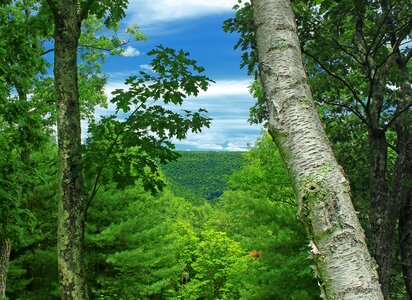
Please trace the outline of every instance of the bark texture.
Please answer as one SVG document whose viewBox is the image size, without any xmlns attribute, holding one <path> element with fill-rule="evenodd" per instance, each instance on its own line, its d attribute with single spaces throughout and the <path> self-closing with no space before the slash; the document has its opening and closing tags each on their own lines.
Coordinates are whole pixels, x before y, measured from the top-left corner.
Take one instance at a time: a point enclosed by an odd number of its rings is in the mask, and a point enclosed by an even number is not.
<svg viewBox="0 0 412 300">
<path fill-rule="evenodd" d="M 378 129 L 369 129 L 368 133 L 370 154 L 370 186 L 371 200 L 369 216 L 371 228 L 371 233 L 369 238 L 370 242 L 369 247 L 372 254 L 378 265 L 378 273 L 382 291 L 386 299 L 389 295 L 390 286 L 391 270 L 393 259 L 393 246 L 395 230 L 395 226 L 398 218 L 399 205 L 396 206 L 397 198 L 394 194 L 391 200 L 388 196 L 388 184 L 386 179 L 387 175 L 387 151 L 388 146 L 385 133 Z"/>
<path fill-rule="evenodd" d="M 407 200 L 400 214 L 399 229 L 400 248 L 401 260 L 404 281 L 408 297 L 412 300 L 412 193 L 409 193 Z"/>
<path fill-rule="evenodd" d="M 6 238 L 2 238 L 1 240 L 0 238 L 0 299 L 1 299 L 5 298 L 6 286 L 7 278 L 7 274 L 9 262 L 11 247 L 10 241 Z"/>
<path fill-rule="evenodd" d="M 370 219 L 371 223 L 370 249 L 379 266 L 378 271 L 382 289 L 385 299 L 389 299 L 391 291 L 391 277 L 393 273 L 395 253 L 394 255 L 395 230 L 397 225 L 399 230 L 399 242 L 406 289 L 412 300 L 411 283 L 408 279 L 411 269 L 407 270 L 411 257 L 403 249 L 412 248 L 404 243 L 410 240 L 408 233 L 411 229 L 406 228 L 411 222 L 405 221 L 412 218 L 411 210 L 408 206 L 408 197 L 411 193 L 410 177 L 412 166 L 412 138 L 410 112 L 412 93 L 411 84 L 407 65 L 411 53 L 401 51 L 401 44 L 406 38 L 412 27 L 411 17 L 402 30 L 396 28 L 401 22 L 393 19 L 394 6 L 388 1 L 377 1 L 386 17 L 387 31 L 392 50 L 385 61 L 381 64 L 375 60 L 375 55 L 369 55 L 365 52 L 366 46 L 365 40 L 358 39 L 355 44 L 360 53 L 364 53 L 364 63 L 369 79 L 371 99 L 368 99 L 369 106 L 367 112 L 369 133 L 369 144 L 371 152 L 371 179 L 370 183 L 371 199 Z M 385 94 L 385 89 L 388 83 L 388 79 L 393 72 L 397 73 L 400 92 L 396 96 L 396 109 L 389 122 L 382 122 L 382 116 L 384 109 L 385 98 L 392 97 Z M 392 147 L 397 153 L 395 164 L 390 171 L 387 166 L 389 145 L 387 141 L 387 136 L 390 126 L 396 133 L 396 146 Z M 360 37 L 364 34 L 358 29 L 358 33 Z M 362 15 L 357 17 L 361 19 L 366 17 Z M 391 181 L 386 179 L 391 177 Z"/>
<path fill-rule="evenodd" d="M 396 113 L 407 110 L 396 119 L 395 128 L 397 135 L 397 151 L 398 155 L 394 170 L 394 178 L 392 182 L 392 193 L 398 196 L 400 205 L 399 206 L 399 239 L 401 262 L 404 281 L 407 294 L 409 299 L 412 299 L 412 128 L 411 109 L 410 109 L 412 98 L 412 87 L 407 65 L 408 60 L 398 52 L 398 57 L 396 61 L 397 65 L 402 76 L 401 95 L 399 103 L 397 107 Z"/>
<path fill-rule="evenodd" d="M 396 226 L 396 221 L 399 220 L 398 229 L 398 234 L 400 255 L 400 259 L 406 291 L 409 299 L 412 299 L 412 204 L 411 200 L 412 194 L 412 135 L 408 127 L 399 125 L 406 124 L 405 120 L 406 114 L 398 119 L 397 130 L 398 137 L 397 140 L 398 156 L 395 163 L 392 181 L 392 187 L 390 192 L 388 202 L 392 205 L 388 209 L 388 214 L 394 219 L 390 224 L 394 230 Z M 390 273 L 386 275 L 390 278 Z M 394 233 L 391 237 L 394 238 Z"/>
<path fill-rule="evenodd" d="M 62 299 L 88 299 L 88 293 L 83 262 L 83 246 L 86 200 L 83 190 L 81 144 L 80 110 L 78 92 L 77 57 L 78 40 L 80 36 L 80 20 L 78 16 L 78 4 L 76 0 L 66 1 L 53 1 L 48 1 L 53 12 L 55 21 L 55 51 L 54 68 L 57 109 L 57 121 L 59 156 L 59 195 L 58 240 L 57 238 L 59 278 L 62 291 Z"/>
<path fill-rule="evenodd" d="M 279 148 L 294 183 L 294 187 L 299 201 L 299 217 L 306 227 L 311 243 L 315 271 L 319 279 L 324 299 L 349 299 L 358 300 L 383 299 L 378 279 L 375 263 L 368 252 L 363 231 L 360 225 L 351 201 L 349 184 L 335 158 L 314 105 L 302 61 L 293 13 L 288 0 L 252 0 L 260 73 L 269 111 L 269 124 L 271 134 Z"/>
</svg>

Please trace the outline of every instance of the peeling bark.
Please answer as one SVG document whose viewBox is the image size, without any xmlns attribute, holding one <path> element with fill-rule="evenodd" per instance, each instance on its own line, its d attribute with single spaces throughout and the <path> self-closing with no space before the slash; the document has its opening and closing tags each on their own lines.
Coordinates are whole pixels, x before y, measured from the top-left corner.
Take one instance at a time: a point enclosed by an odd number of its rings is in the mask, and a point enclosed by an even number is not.
<svg viewBox="0 0 412 300">
<path fill-rule="evenodd" d="M 11 247 L 11 244 L 9 240 L 3 237 L 0 241 L 0 299 L 6 298 L 5 297 L 7 278 L 7 274 L 9 263 Z"/>
<path fill-rule="evenodd" d="M 352 205 L 349 184 L 335 158 L 314 105 L 302 61 L 293 13 L 288 0 L 252 0 L 260 73 L 269 111 L 269 123 L 271 135 L 279 148 L 283 159 L 292 178 L 299 203 L 299 217 L 305 225 L 308 235 L 311 240 L 314 268 L 319 278 L 323 299 L 377 299 L 383 299 L 378 280 L 375 263 L 371 257 L 366 246 L 364 234 Z"/>
</svg>

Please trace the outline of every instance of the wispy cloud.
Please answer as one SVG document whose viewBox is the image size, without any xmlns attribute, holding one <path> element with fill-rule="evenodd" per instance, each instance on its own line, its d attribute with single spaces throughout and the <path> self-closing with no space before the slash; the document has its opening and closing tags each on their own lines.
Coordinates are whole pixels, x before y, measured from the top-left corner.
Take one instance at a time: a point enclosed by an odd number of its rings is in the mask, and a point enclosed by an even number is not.
<svg viewBox="0 0 412 300">
<path fill-rule="evenodd" d="M 105 86 L 104 91 L 109 100 L 110 99 L 113 97 L 112 92 L 116 90 L 117 89 L 126 89 L 126 86 L 123 81 L 109 81 L 109 83 Z"/>
<path fill-rule="evenodd" d="M 233 6 L 238 1 L 234 0 L 159 0 L 155 1 L 151 0 L 136 0 L 134 1 L 130 1 L 127 13 L 130 19 L 142 26 L 158 23 L 162 23 L 184 19 L 230 11 Z"/>
<path fill-rule="evenodd" d="M 205 129 L 199 134 L 190 133 L 185 140 L 180 141 L 176 140 L 172 140 L 177 145 L 177 149 L 184 150 L 209 150 L 232 151 L 244 151 L 248 150 L 249 145 L 253 145 L 255 143 L 256 139 L 261 133 L 263 127 L 256 125 L 248 125 L 246 119 L 239 119 L 237 125 L 233 126 L 221 127 L 219 120 L 215 120 L 210 128 Z M 238 128 L 246 128 L 243 130 Z"/>
<path fill-rule="evenodd" d="M 208 92 L 202 93 L 197 97 L 187 99 L 182 107 L 176 109 L 183 109 L 196 110 L 201 107 L 207 109 L 212 120 L 210 128 L 205 128 L 200 134 L 188 133 L 186 140 L 173 140 L 178 149 L 201 150 L 242 151 L 247 150 L 249 144 L 253 144 L 261 132 L 262 126 L 258 125 L 251 125 L 247 122 L 250 106 L 252 106 L 254 101 L 248 93 L 249 80 L 221 80 L 212 86 Z M 111 94 L 114 90 L 127 88 L 122 81 L 110 81 L 104 90 L 109 99 L 112 98 Z M 96 118 L 98 119 L 103 115 L 109 115 L 115 112 L 115 105 L 109 104 L 109 109 L 96 108 Z"/>
<path fill-rule="evenodd" d="M 238 95 L 249 96 L 249 87 L 251 83 L 251 79 L 247 79 L 243 80 L 221 80 L 211 85 L 207 91 L 201 93 L 201 96 L 209 97 L 226 96 L 234 96 Z"/>
<path fill-rule="evenodd" d="M 247 97 L 249 100 L 251 97 L 249 93 L 249 87 L 251 83 L 251 79 L 243 79 L 239 80 L 220 80 L 210 86 L 206 92 L 201 92 L 198 97 L 188 99 L 187 102 L 191 105 L 198 105 L 200 99 L 208 98 L 231 97 L 240 97 L 242 98 Z M 124 81 L 112 80 L 105 86 L 105 91 L 108 97 L 111 98 L 111 92 L 119 88 L 125 88 Z M 144 64 L 139 66 L 142 69 L 148 71 L 152 71 L 152 66 Z M 129 75 L 129 73 L 118 73 L 119 77 Z"/>
<path fill-rule="evenodd" d="M 153 69 L 153 67 L 151 65 L 147 64 L 143 64 L 138 66 L 140 67 L 140 68 L 145 71 L 154 72 Z"/>
<path fill-rule="evenodd" d="M 122 52 L 122 56 L 129 57 L 133 57 L 138 56 L 140 55 L 140 51 L 139 51 L 135 48 L 131 46 L 127 46 L 123 53 Z"/>
</svg>

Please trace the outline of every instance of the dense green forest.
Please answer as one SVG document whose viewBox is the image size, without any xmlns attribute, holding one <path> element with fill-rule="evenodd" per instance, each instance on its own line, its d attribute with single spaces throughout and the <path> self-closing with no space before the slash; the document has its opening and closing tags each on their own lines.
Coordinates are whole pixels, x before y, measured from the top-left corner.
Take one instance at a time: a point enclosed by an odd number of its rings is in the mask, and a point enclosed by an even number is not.
<svg viewBox="0 0 412 300">
<path fill-rule="evenodd" d="M 242 163 L 242 152 L 195 151 L 179 151 L 181 157 L 176 161 L 163 166 L 162 169 L 164 171 L 169 183 L 169 188 L 175 195 L 180 196 L 192 201 L 203 199 L 214 202 L 221 196 L 227 187 L 226 180 L 226 176 L 239 169 Z"/>
<path fill-rule="evenodd" d="M 317 285 L 310 268 L 307 243 L 301 225 L 295 222 L 296 207 L 293 200 L 290 182 L 268 135 L 264 135 L 250 151 L 242 153 L 214 152 L 187 152 L 167 169 L 173 175 L 188 167 L 208 166 L 192 173 L 195 180 L 206 171 L 214 171 L 217 178 L 227 182 L 222 194 L 213 205 L 208 201 L 194 203 L 175 194 L 167 188 L 156 196 L 144 190 L 141 183 L 119 190 L 114 183 L 109 183 L 99 190 L 93 203 L 89 209 L 85 237 L 85 257 L 88 281 L 94 299 L 319 299 Z M 30 210 L 31 224 L 24 223 L 19 229 L 24 241 L 12 251 L 8 277 L 7 294 L 10 299 L 45 299 L 59 299 L 55 239 L 56 205 L 54 190 L 57 181 L 52 180 L 55 169 L 55 145 L 51 145 L 33 156 L 33 159 L 43 159 L 43 183 L 36 188 L 31 196 L 33 206 Z M 234 169 L 215 168 L 208 164 L 215 161 L 223 162 Z M 195 187 L 205 191 L 211 180 L 200 182 Z M 273 186 L 271 176 L 274 172 L 277 178 Z M 192 188 L 189 184 L 186 188 L 188 194 L 192 193 Z"/>
<path fill-rule="evenodd" d="M 144 42 L 149 38 L 135 25 L 126 26 L 124 20 L 129 0 L 9 0 L 0 2 L 0 299 L 53 299 L 76 300 L 101 299 L 257 299 L 301 300 L 332 299 L 412 300 L 412 97 L 411 72 L 412 7 L 408 0 L 385 1 L 271 0 L 238 1 L 234 6 L 233 17 L 222 23 L 223 31 L 236 34 L 241 63 L 251 81 L 249 91 L 256 101 L 250 109 L 249 123 L 263 124 L 265 130 L 247 152 L 177 151 L 174 142 L 181 141 L 211 126 L 212 119 L 201 105 L 183 109 L 182 105 L 206 93 L 215 82 L 189 53 L 159 44 L 144 54 L 151 63 L 125 79 L 121 88 L 115 88 L 109 98 L 105 92 L 109 78 L 102 68 L 108 57 L 127 56 L 128 44 Z"/>
</svg>

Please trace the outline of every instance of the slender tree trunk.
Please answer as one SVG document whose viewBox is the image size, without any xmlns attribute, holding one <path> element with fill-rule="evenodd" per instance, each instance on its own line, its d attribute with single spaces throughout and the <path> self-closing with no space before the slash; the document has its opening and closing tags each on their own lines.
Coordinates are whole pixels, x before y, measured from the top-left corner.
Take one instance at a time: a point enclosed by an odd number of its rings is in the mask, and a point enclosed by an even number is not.
<svg viewBox="0 0 412 300">
<path fill-rule="evenodd" d="M 388 147 L 386 139 L 385 132 L 381 130 L 374 130 L 370 129 L 368 133 L 370 153 L 370 185 L 371 201 L 369 217 L 371 228 L 371 232 L 369 237 L 370 241 L 370 251 L 375 260 L 378 265 L 378 271 L 382 292 L 386 300 L 389 296 L 391 272 L 393 257 L 393 247 L 395 228 L 398 218 L 399 207 L 395 207 L 396 197 L 394 194 L 391 200 L 388 196 L 388 186 L 386 178 L 387 174 L 387 151 Z"/>
<path fill-rule="evenodd" d="M 6 238 L 1 238 L 0 243 L 0 299 L 1 299 L 5 298 L 6 287 L 7 277 L 8 268 L 10 255 L 11 247 L 10 241 Z"/>
<path fill-rule="evenodd" d="M 397 194 L 400 199 L 399 204 L 400 211 L 399 214 L 399 240 L 401 261 L 403 276 L 408 297 L 412 300 L 412 198 L 412 135 L 411 110 L 410 105 L 412 97 L 412 92 L 410 76 L 405 57 L 401 55 L 398 48 L 398 56 L 396 62 L 403 78 L 400 90 L 400 99 L 396 113 L 400 112 L 406 109 L 397 119 L 395 125 L 395 129 L 397 133 L 397 143 L 396 147 L 398 154 L 397 163 L 395 166 L 394 177 L 399 174 L 393 182 L 393 193 Z"/>
<path fill-rule="evenodd" d="M 400 213 L 399 228 L 400 252 L 403 275 L 405 285 L 408 297 L 412 300 L 412 192 L 411 194 L 412 187 L 407 196 L 407 200 Z M 412 184 L 411 182 L 408 184 Z"/>
<path fill-rule="evenodd" d="M 352 205 L 349 184 L 335 159 L 316 110 L 303 66 L 293 13 L 289 0 L 252 0 L 260 71 L 270 116 L 269 124 L 273 138 L 278 146 L 292 178 L 299 203 L 299 217 L 306 227 L 311 243 L 315 270 L 319 278 L 324 299 L 334 299 L 373 300 L 383 299 L 378 280 L 376 266 L 367 249 L 364 234 Z"/>
<path fill-rule="evenodd" d="M 411 201 L 412 191 L 412 134 L 407 131 L 407 127 L 402 126 L 406 131 L 398 130 L 397 146 L 398 156 L 394 168 L 391 191 L 393 208 L 389 208 L 388 211 L 392 211 L 396 210 L 397 214 L 396 217 L 392 216 L 395 221 L 392 228 L 395 229 L 397 220 L 399 220 L 398 228 L 400 253 L 400 259 L 406 290 L 410 300 L 412 297 L 412 205 Z M 399 121 L 403 123 L 402 117 Z M 399 125 L 395 126 L 399 129 Z"/>
<path fill-rule="evenodd" d="M 412 300 L 412 133 L 409 127 L 404 126 L 405 131 L 401 133 L 398 129 L 398 141 L 402 138 L 402 142 L 398 142 L 399 147 L 403 150 L 398 155 L 399 166 L 400 170 L 396 170 L 395 174 L 400 174 L 393 183 L 393 193 L 398 195 L 400 199 L 399 210 L 399 224 L 398 229 L 399 237 L 400 257 L 404 281 L 408 297 Z"/>
<path fill-rule="evenodd" d="M 83 262 L 83 244 L 86 200 L 83 190 L 81 144 L 80 113 L 78 91 L 77 56 L 78 40 L 80 36 L 80 22 L 77 14 L 78 6 L 77 1 L 56 1 L 50 0 L 48 2 L 53 12 L 55 20 L 55 51 L 54 70 L 57 107 L 57 121 L 59 156 L 59 195 L 58 240 L 57 238 L 59 278 L 62 291 L 62 299 L 88 299 L 88 293 Z"/>
</svg>

